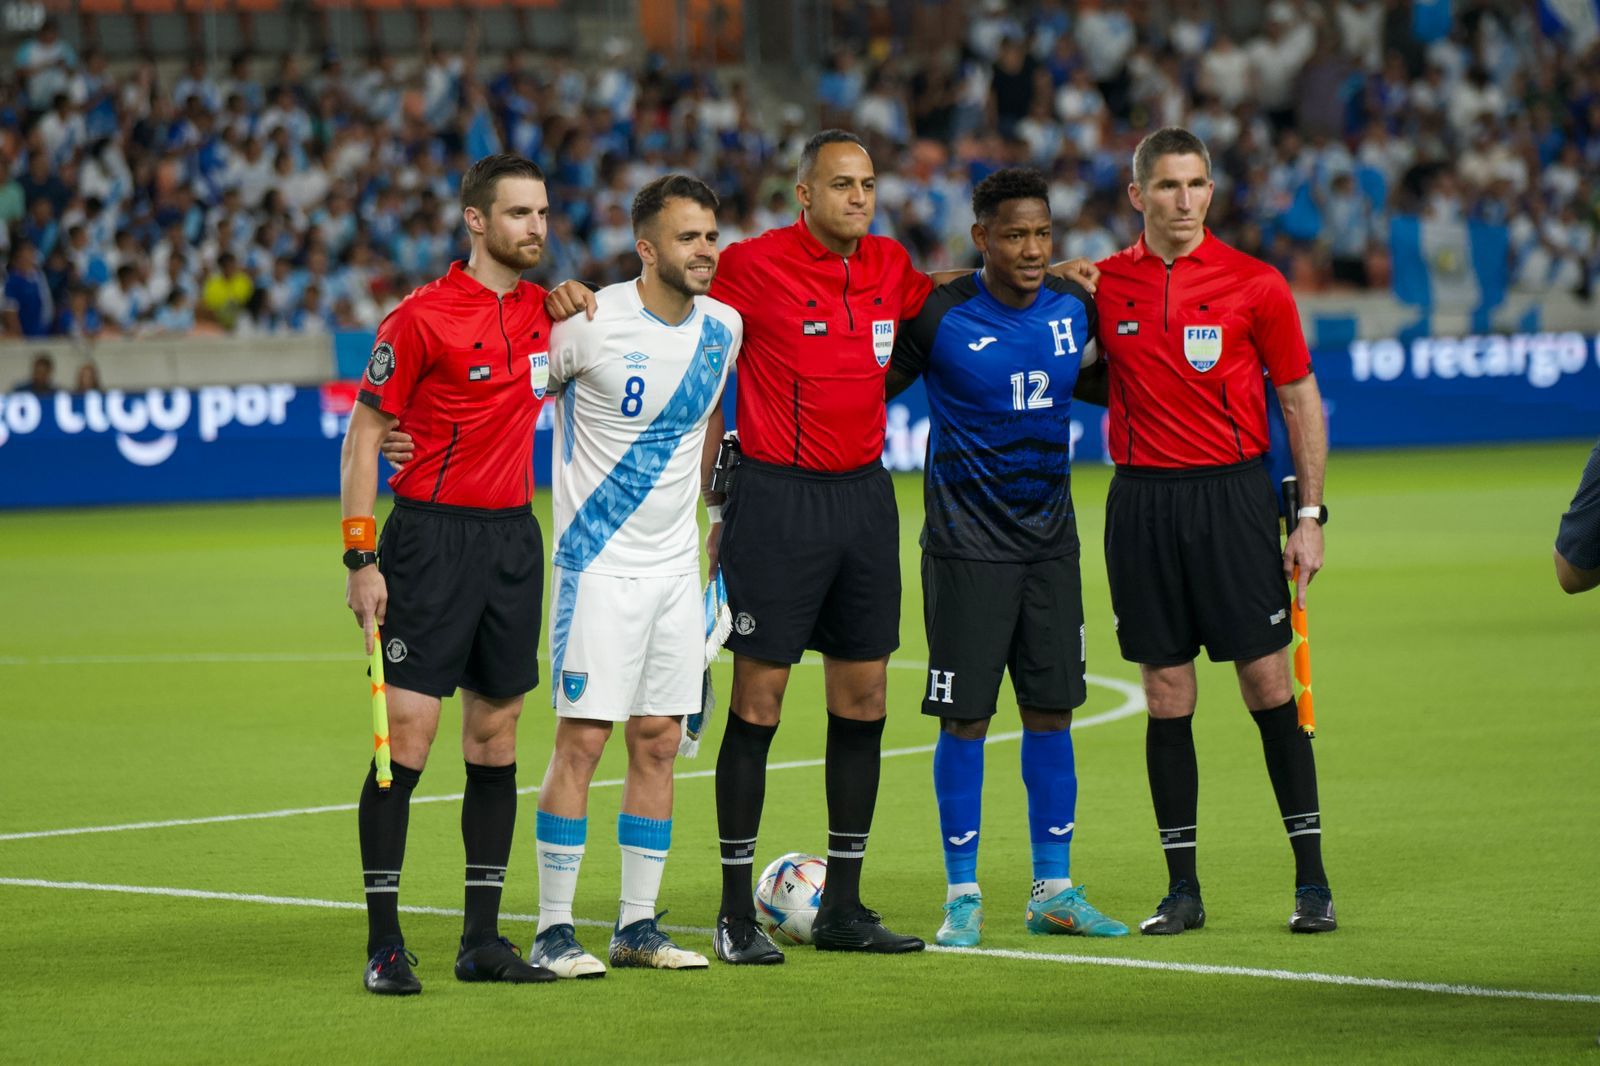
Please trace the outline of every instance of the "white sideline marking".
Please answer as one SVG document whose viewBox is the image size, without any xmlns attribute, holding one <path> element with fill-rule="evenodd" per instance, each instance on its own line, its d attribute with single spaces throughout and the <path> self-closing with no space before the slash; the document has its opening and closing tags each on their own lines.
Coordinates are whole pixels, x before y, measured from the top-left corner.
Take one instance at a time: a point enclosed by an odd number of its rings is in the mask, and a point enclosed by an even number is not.
<svg viewBox="0 0 1600 1066">
<path fill-rule="evenodd" d="M 0 834 L 0 842 L 18 840 L 179 827 L 282 818 L 357 810 L 357 803 L 338 804 L 211 816 L 7 833 Z M 1120 679 L 1086 675 L 1087 682 L 1120 692 L 1125 698 L 1122 704 L 1110 710 L 1074 720 L 1074 730 L 1108 723 L 1143 713 L 1145 706 L 1140 685 Z M 825 759 L 818 758 L 769 763 L 769 771 L 825 766 Z M 882 758 L 932 753 L 934 744 L 882 750 Z M 463 793 L 411 797 L 411 804 L 460 802 Z M 714 777 L 714 768 L 674 774 L 675 781 Z M 989 742 L 1001 742 L 1020 739 L 1021 730 L 990 735 Z M 625 781 L 621 778 L 593 781 L 590 787 L 620 787 Z M 921 670 L 922 665 L 912 660 L 902 663 L 890 662 L 890 666 Z M 516 790 L 524 795 L 538 792 L 537 785 Z"/>
<path fill-rule="evenodd" d="M 1600 1004 L 1600 995 L 1546 992 L 1448 983 L 1412 981 L 1278 969 L 1171 962 L 1115 957 L 983 948 L 949 948 L 930 945 L 928 951 L 955 956 L 969 956 L 1072 965 L 1086 965 L 1210 976 L 1236 977 L 1484 998 L 1587 1004 Z M 356 911 L 365 910 L 362 902 L 177 888 L 0 877 L 0 886 L 86 891 Z M 461 909 L 405 905 L 398 908 L 403 913 L 460 918 Z M 667 932 L 709 936 L 713 931 L 706 927 L 662 925 Z M 612 922 L 590 919 L 575 919 L 576 925 L 610 929 Z M 535 922 L 537 915 L 504 913 L 500 916 L 506 921 Z"/>
</svg>

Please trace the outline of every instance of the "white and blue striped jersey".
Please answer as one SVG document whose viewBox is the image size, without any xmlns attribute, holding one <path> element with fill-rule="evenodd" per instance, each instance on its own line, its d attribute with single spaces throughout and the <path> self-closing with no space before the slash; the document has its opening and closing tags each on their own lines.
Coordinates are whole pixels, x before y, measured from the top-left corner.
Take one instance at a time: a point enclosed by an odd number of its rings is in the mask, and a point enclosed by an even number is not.
<svg viewBox="0 0 1600 1066">
<path fill-rule="evenodd" d="M 699 567 L 698 505 L 703 433 L 736 358 L 743 336 L 742 319 L 731 307 L 707 296 L 695 297 L 692 310 L 682 323 L 667 323 L 644 308 L 635 280 L 600 289 L 594 319 L 580 314 L 556 325 L 551 335 L 550 376 L 552 390 L 559 388 L 552 467 L 556 546 L 553 563 L 568 570 L 623 576 L 698 574 Z"/>
</svg>

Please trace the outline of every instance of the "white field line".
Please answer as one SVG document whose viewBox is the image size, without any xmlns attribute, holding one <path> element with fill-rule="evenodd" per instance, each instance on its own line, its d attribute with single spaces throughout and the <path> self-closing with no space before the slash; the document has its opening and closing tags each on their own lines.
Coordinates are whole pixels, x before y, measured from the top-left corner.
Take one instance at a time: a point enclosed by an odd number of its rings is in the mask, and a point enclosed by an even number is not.
<svg viewBox="0 0 1600 1066">
<path fill-rule="evenodd" d="M 945 948 L 931 945 L 928 951 L 953 956 L 966 956 L 1069 965 L 1084 965 L 1207 976 L 1233 977 L 1481 998 L 1586 1004 L 1600 1004 L 1600 994 L 1560 993 L 1448 983 L 1412 981 L 1291 970 L 1175 962 L 1077 954 L 977 948 Z M 0 877 L 0 886 L 97 892 L 356 911 L 364 910 L 363 902 L 163 887 Z M 403 905 L 398 909 L 404 913 L 460 918 L 461 909 Z M 665 925 L 663 930 L 708 937 L 713 931 L 706 927 Z M 537 915 L 504 913 L 500 916 L 507 921 L 528 923 L 536 921 Z M 612 922 L 590 919 L 576 919 L 577 925 L 611 929 Z"/>
<path fill-rule="evenodd" d="M 306 815 L 352 811 L 358 808 L 354 803 L 338 804 L 188 818 L 17 832 L 0 834 L 0 842 L 87 834 L 120 832 L 284 818 Z M 1140 685 L 1120 679 L 1086 675 L 1090 683 L 1113 689 L 1124 696 L 1123 703 L 1113 709 L 1073 720 L 1075 730 L 1108 723 L 1143 713 L 1145 706 Z M 769 763 L 768 771 L 786 770 L 824 766 L 825 760 L 819 758 Z M 881 757 L 886 758 L 932 753 L 934 744 L 882 750 Z M 411 804 L 458 802 L 463 798 L 461 793 L 413 796 Z M 714 777 L 714 768 L 674 774 L 676 781 Z M 1014 731 L 990 735 L 989 742 L 1002 742 L 1020 739 L 1022 732 Z M 621 787 L 623 778 L 593 781 L 591 787 Z M 891 667 L 921 670 L 924 665 L 914 661 L 890 662 Z M 518 789 L 519 794 L 537 793 L 537 785 Z M 817 662 L 804 662 L 800 665 L 821 665 Z"/>
</svg>

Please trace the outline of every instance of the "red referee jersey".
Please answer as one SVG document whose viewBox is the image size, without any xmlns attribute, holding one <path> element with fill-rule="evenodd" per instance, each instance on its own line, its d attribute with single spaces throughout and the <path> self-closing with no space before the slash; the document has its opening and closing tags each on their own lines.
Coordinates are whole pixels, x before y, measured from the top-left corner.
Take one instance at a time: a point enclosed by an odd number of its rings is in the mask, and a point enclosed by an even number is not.
<svg viewBox="0 0 1600 1066">
<path fill-rule="evenodd" d="M 1109 449 L 1116 464 L 1167 468 L 1228 465 L 1262 455 L 1269 446 L 1263 367 L 1275 385 L 1288 384 L 1312 372 L 1297 308 L 1285 279 L 1271 266 L 1222 243 L 1208 231 L 1198 248 L 1169 265 L 1147 249 L 1144 239 L 1097 264 L 1102 272 L 1095 295 L 1100 345 L 1106 354 L 1110 394 Z"/>
<path fill-rule="evenodd" d="M 525 281 L 502 298 L 476 281 L 456 261 L 445 276 L 415 290 L 382 321 L 358 398 L 360 402 L 401 419 L 400 427 L 415 439 L 415 458 L 388 481 L 397 496 L 463 507 L 494 509 L 524 506 L 531 500 L 533 431 L 548 381 L 550 321 L 544 309 L 545 289 Z"/>
<path fill-rule="evenodd" d="M 735 308 L 743 318 L 745 334 L 738 365 L 737 421 L 743 453 L 760 461 L 826 471 L 847 471 L 881 460 L 885 425 L 884 380 L 900 321 L 917 315 L 933 284 L 913 267 L 906 249 L 893 239 L 868 234 L 849 258 L 830 252 L 809 232 L 803 216 L 793 225 L 733 244 L 722 252 L 711 295 Z"/>
</svg>

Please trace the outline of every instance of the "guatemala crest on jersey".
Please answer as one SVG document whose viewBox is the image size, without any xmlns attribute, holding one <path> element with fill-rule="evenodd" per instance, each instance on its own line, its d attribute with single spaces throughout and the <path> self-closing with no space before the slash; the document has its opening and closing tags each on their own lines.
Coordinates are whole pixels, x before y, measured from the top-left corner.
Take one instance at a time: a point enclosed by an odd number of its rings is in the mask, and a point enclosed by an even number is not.
<svg viewBox="0 0 1600 1066">
<path fill-rule="evenodd" d="M 872 333 L 873 349 L 876 360 L 880 367 L 886 367 L 893 351 L 895 336 L 895 320 L 874 320 L 872 324 Z"/>
<path fill-rule="evenodd" d="M 1183 343 L 1185 359 L 1195 370 L 1204 373 L 1213 368 L 1219 362 L 1222 349 L 1222 328 L 1218 325 L 1197 325 L 1184 327 Z"/>
<path fill-rule="evenodd" d="M 703 342 L 700 347 L 700 353 L 705 360 L 713 376 L 717 376 L 721 374 L 727 347 L 722 343 L 707 343 Z"/>
<path fill-rule="evenodd" d="M 529 353 L 528 358 L 530 362 L 530 381 L 533 393 L 536 399 L 542 400 L 546 394 L 549 378 L 549 352 Z"/>
<path fill-rule="evenodd" d="M 585 692 L 587 681 L 587 672 L 562 671 L 562 691 L 569 702 L 577 702 Z"/>
</svg>

